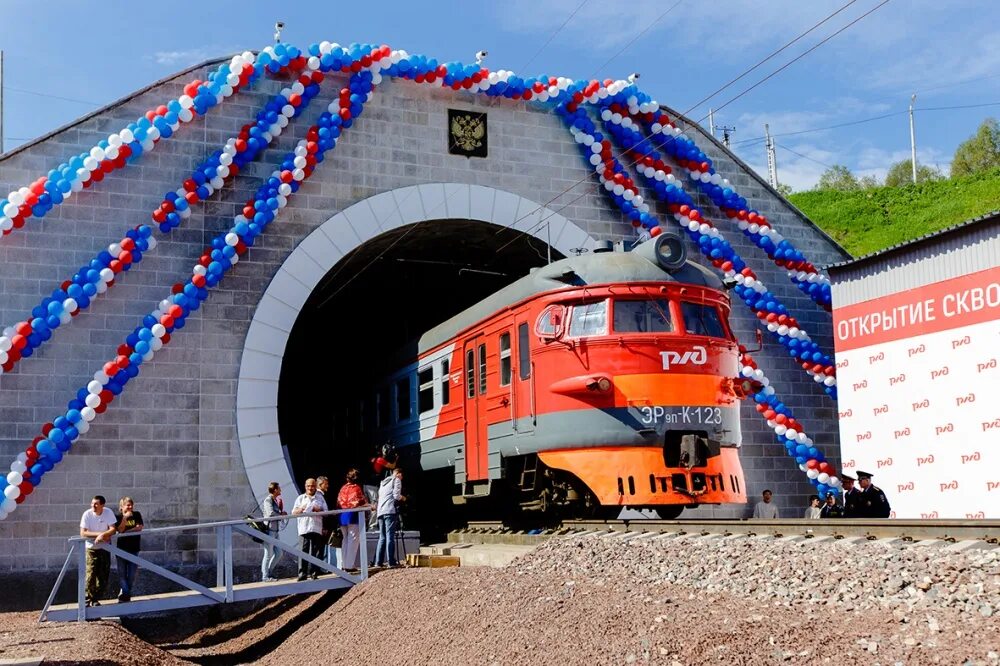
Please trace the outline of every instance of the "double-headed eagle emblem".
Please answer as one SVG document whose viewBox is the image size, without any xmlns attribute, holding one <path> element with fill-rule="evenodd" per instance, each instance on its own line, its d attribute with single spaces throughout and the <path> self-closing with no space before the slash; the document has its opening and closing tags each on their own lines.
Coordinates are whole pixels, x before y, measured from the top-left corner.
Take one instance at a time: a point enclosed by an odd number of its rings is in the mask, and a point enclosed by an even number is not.
<svg viewBox="0 0 1000 666">
<path fill-rule="evenodd" d="M 486 132 L 485 121 L 481 115 L 456 115 L 452 119 L 450 131 L 454 144 L 463 151 L 472 152 L 482 147 Z"/>
</svg>

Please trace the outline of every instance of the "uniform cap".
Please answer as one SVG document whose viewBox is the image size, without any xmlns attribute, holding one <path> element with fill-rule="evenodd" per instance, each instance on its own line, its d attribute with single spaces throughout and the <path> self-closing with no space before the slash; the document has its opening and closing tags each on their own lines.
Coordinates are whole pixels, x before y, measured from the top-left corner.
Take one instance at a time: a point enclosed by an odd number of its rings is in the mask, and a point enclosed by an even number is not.
<svg viewBox="0 0 1000 666">
<path fill-rule="evenodd" d="M 870 473 L 869 473 L 861 471 L 856 471 L 858 479 L 870 479 L 874 476 Z"/>
<path fill-rule="evenodd" d="M 856 478 L 845 473 L 841 473 L 839 478 L 843 481 L 854 481 L 857 479 Z"/>
</svg>

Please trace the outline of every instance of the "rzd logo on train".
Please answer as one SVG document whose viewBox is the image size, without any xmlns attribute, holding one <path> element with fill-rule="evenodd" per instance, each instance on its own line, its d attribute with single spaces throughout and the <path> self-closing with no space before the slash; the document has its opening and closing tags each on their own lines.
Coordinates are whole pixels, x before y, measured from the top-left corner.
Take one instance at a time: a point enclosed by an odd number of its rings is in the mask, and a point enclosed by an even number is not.
<svg viewBox="0 0 1000 666">
<path fill-rule="evenodd" d="M 687 351 L 682 354 L 675 351 L 666 351 L 660 352 L 663 370 L 669 370 L 672 365 L 684 365 L 688 364 L 697 365 L 704 365 L 707 361 L 707 351 L 705 347 L 701 346 L 694 346 L 691 351 Z"/>
</svg>

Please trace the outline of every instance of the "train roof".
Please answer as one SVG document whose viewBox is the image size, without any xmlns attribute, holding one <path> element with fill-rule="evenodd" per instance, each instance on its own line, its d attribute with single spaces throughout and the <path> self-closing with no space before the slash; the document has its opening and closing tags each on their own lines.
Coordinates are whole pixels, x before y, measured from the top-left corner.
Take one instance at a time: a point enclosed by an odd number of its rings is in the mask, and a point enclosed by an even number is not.
<svg viewBox="0 0 1000 666">
<path fill-rule="evenodd" d="M 632 251 L 599 251 L 559 260 L 545 266 L 532 269 L 530 273 L 424 333 L 419 339 L 418 353 L 424 353 L 451 339 L 464 329 L 530 297 L 575 286 L 630 282 L 675 282 L 722 290 L 722 281 L 713 273 L 704 267 L 686 260 L 681 267 L 671 272 L 661 267 L 653 258 L 655 238 L 637 247 Z"/>
</svg>

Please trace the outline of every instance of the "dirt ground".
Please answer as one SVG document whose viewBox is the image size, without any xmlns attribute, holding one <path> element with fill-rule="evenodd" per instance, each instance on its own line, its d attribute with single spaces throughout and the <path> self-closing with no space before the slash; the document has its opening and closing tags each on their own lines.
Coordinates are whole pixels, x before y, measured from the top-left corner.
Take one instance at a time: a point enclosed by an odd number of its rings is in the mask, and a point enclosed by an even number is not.
<svg viewBox="0 0 1000 666">
<path fill-rule="evenodd" d="M 383 572 L 347 592 L 279 599 L 246 616 L 152 645 L 109 622 L 37 625 L 35 614 L 15 613 L 0 617 L 0 659 L 44 655 L 45 663 L 352 664 L 668 664 L 842 664 L 1000 664 L 1000 614 L 991 614 L 1000 586 L 996 558 L 939 555 L 924 559 L 876 545 L 867 551 L 835 550 L 815 554 L 816 545 L 748 543 L 722 546 L 692 541 L 624 545 L 608 541 L 550 543 L 502 568 L 408 569 Z M 807 562 L 807 555 L 823 558 L 836 554 L 847 571 L 817 577 L 784 564 Z M 948 570 L 933 585 L 915 577 L 917 596 L 905 592 L 911 572 Z M 843 559 L 856 556 L 870 568 Z M 829 589 L 817 594 L 817 581 Z"/>
</svg>

